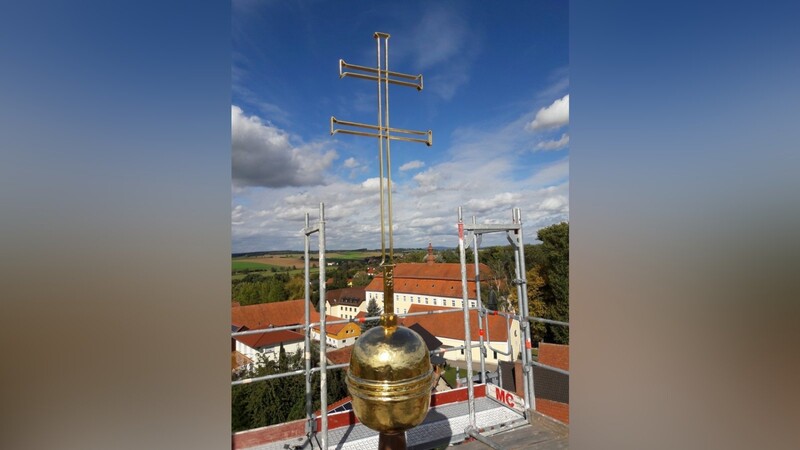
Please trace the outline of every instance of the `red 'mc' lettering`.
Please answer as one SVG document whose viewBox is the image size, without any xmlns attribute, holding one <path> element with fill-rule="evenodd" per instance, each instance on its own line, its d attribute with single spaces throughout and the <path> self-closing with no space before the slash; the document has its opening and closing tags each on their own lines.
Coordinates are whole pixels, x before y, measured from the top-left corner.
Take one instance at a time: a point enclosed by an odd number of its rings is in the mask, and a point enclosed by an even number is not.
<svg viewBox="0 0 800 450">
<path fill-rule="evenodd" d="M 498 400 L 503 402 L 507 404 L 509 407 L 514 408 L 515 404 L 514 405 L 513 397 L 509 394 L 497 387 L 495 387 L 495 393 Z"/>
</svg>

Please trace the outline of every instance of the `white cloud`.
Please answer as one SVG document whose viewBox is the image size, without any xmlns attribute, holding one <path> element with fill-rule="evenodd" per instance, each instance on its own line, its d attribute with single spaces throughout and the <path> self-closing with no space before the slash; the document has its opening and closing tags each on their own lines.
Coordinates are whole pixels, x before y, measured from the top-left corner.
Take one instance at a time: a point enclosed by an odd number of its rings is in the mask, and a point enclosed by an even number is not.
<svg viewBox="0 0 800 450">
<path fill-rule="evenodd" d="M 568 204 L 568 200 L 566 196 L 560 195 L 556 195 L 554 196 L 545 198 L 539 205 L 540 209 L 551 211 L 558 211 L 564 209 Z"/>
<path fill-rule="evenodd" d="M 551 105 L 542 108 L 538 111 L 534 120 L 528 124 L 526 128 L 530 130 L 537 131 L 547 129 L 554 129 L 559 128 L 569 123 L 569 93 L 562 98 L 555 100 Z"/>
<path fill-rule="evenodd" d="M 570 139 L 568 134 L 564 133 L 559 140 L 550 140 L 541 142 L 536 145 L 535 150 L 549 151 L 562 149 L 568 145 Z"/>
<path fill-rule="evenodd" d="M 305 186 L 324 184 L 324 173 L 338 156 L 335 150 L 325 149 L 323 144 L 310 144 L 295 146 L 291 141 L 288 133 L 268 123 L 264 123 L 258 116 L 246 116 L 238 106 L 231 106 L 232 158 L 232 174 L 234 183 L 241 186 L 260 186 L 264 187 Z"/>
<path fill-rule="evenodd" d="M 417 184 L 418 191 L 421 193 L 430 192 L 436 191 L 438 187 L 436 183 L 438 179 L 442 178 L 440 174 L 436 171 L 432 169 L 416 174 L 413 179 Z"/>
<path fill-rule="evenodd" d="M 431 91 L 446 101 L 452 100 L 459 88 L 464 85 L 469 81 L 469 77 L 465 72 L 470 69 L 464 64 L 460 64 L 454 68 L 433 76 L 428 84 Z"/>
<path fill-rule="evenodd" d="M 233 209 L 231 215 L 232 225 L 240 225 L 244 224 L 243 218 L 244 208 L 242 205 L 236 205 Z"/>
<path fill-rule="evenodd" d="M 421 168 L 425 166 L 424 162 L 419 160 L 415 160 L 404 164 L 399 167 L 400 172 L 401 171 L 405 171 L 410 170 L 417 169 Z"/>
<path fill-rule="evenodd" d="M 489 198 L 473 198 L 466 202 L 466 208 L 476 212 L 486 212 L 501 207 L 509 208 L 519 204 L 522 199 L 519 193 L 504 192 Z"/>
<path fill-rule="evenodd" d="M 425 76 L 425 89 L 447 101 L 453 98 L 458 90 L 469 82 L 473 64 L 476 60 L 481 50 L 479 34 L 473 33 L 463 11 L 459 8 L 431 2 L 425 4 L 420 13 L 420 18 L 416 26 L 407 33 L 408 40 L 396 47 L 396 57 L 401 61 L 409 59 L 413 70 L 423 72 Z"/>
<path fill-rule="evenodd" d="M 564 158 L 541 167 L 530 176 L 525 182 L 527 184 L 533 186 L 546 186 L 562 182 L 569 177 L 569 158 Z"/>
<path fill-rule="evenodd" d="M 459 54 L 468 41 L 467 36 L 468 29 L 465 19 L 455 10 L 449 10 L 439 5 L 432 5 L 421 12 L 421 17 L 416 28 L 411 35 L 414 39 L 413 44 L 414 48 L 415 64 L 421 71 L 441 63 L 446 62 Z"/>
<path fill-rule="evenodd" d="M 354 157 L 350 157 L 344 161 L 343 165 L 345 168 L 354 169 L 360 166 L 358 162 Z"/>
<path fill-rule="evenodd" d="M 474 215 L 479 223 L 510 223 L 512 207 L 521 208 L 527 242 L 535 242 L 536 229 L 569 219 L 569 158 L 565 157 L 552 161 L 541 153 L 526 151 L 535 147 L 540 138 L 525 131 L 525 125 L 533 120 L 536 111 L 531 111 L 510 122 L 494 128 L 488 128 L 482 124 L 461 128 L 453 132 L 450 148 L 435 148 L 443 162 L 422 164 L 414 161 L 403 164 L 402 170 L 419 169 L 410 177 L 393 178 L 393 211 L 395 247 L 426 247 L 428 242 L 453 248 L 457 245 L 456 224 L 458 207 L 462 206 L 467 222 Z M 265 195 L 263 190 L 249 188 L 236 194 L 232 209 L 244 205 L 235 211 L 236 223 L 232 227 L 233 251 L 293 249 L 302 248 L 302 230 L 304 214 L 310 213 L 312 222 L 316 220 L 319 202 L 325 201 L 327 222 L 326 236 L 328 249 L 380 248 L 379 189 L 380 179 L 376 176 L 367 179 L 347 180 L 329 176 L 329 182 L 323 186 L 271 188 Z M 507 245 L 503 232 L 484 235 L 482 246 Z"/>
</svg>

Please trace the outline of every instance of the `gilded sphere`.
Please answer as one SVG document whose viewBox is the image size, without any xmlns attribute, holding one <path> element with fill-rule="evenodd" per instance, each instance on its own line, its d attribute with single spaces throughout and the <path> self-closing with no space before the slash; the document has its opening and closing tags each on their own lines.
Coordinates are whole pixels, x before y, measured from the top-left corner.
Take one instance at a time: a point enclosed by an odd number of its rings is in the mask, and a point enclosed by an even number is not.
<svg viewBox="0 0 800 450">
<path fill-rule="evenodd" d="M 373 430 L 390 433 L 404 431 L 417 425 L 423 421 L 428 412 L 434 375 L 427 347 L 421 337 L 414 331 L 402 326 L 392 327 L 377 326 L 362 334 L 356 342 L 353 349 L 346 381 L 352 400 L 353 410 L 360 421 Z"/>
</svg>

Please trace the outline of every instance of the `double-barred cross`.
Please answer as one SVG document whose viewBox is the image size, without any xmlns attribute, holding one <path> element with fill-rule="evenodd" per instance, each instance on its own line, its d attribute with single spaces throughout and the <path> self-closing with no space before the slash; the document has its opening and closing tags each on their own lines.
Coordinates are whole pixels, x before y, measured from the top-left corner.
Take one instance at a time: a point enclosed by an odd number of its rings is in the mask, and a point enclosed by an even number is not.
<svg viewBox="0 0 800 450">
<path fill-rule="evenodd" d="M 388 33 L 375 32 L 373 36 L 376 40 L 377 53 L 377 67 L 369 67 L 346 63 L 343 59 L 339 60 L 339 78 L 352 77 L 377 82 L 377 125 L 340 120 L 332 115 L 330 119 L 330 130 L 331 136 L 338 133 L 379 138 L 380 221 L 381 229 L 381 265 L 384 269 L 384 313 L 393 314 L 393 290 L 391 284 L 393 273 L 393 237 L 392 214 L 391 163 L 390 141 L 394 140 L 411 142 L 424 143 L 428 146 L 432 146 L 432 130 L 418 131 L 391 127 L 389 119 L 389 84 L 415 88 L 420 92 L 423 88 L 423 78 L 421 74 L 413 75 L 389 71 Z M 386 230 L 388 226 L 388 260 L 387 262 Z M 387 180 L 384 187 L 384 175 Z"/>
</svg>

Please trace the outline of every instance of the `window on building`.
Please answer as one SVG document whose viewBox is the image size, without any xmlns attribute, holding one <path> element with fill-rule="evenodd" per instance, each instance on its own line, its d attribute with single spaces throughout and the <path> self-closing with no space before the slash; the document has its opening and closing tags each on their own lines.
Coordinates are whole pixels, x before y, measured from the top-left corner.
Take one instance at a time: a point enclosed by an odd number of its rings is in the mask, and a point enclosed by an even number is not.
<svg viewBox="0 0 800 450">
<path fill-rule="evenodd" d="M 437 305 L 437 301 L 435 298 L 433 301 L 433 305 Z"/>
<path fill-rule="evenodd" d="M 466 354 L 465 353 L 463 348 L 460 350 L 461 354 L 462 355 Z"/>
<path fill-rule="evenodd" d="M 493 357 L 496 361 L 498 359 L 497 352 L 495 351 L 493 351 Z"/>
<path fill-rule="evenodd" d="M 454 300 L 452 300 L 452 306 L 455 307 L 456 305 L 456 301 Z"/>
</svg>

